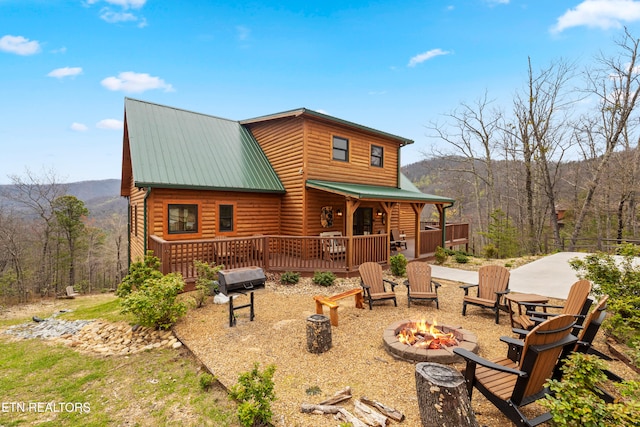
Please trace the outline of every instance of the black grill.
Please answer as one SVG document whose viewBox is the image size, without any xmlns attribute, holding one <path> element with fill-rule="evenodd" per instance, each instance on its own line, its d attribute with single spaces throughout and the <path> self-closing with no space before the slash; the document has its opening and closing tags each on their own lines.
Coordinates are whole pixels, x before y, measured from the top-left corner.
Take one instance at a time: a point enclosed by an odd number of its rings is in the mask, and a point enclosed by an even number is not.
<svg viewBox="0 0 640 427">
<path fill-rule="evenodd" d="M 266 280 L 266 277 L 262 268 L 258 267 L 243 267 L 233 269 L 219 270 L 218 275 L 219 291 L 224 294 L 235 293 L 254 290 L 258 288 L 264 288 Z"/>
</svg>

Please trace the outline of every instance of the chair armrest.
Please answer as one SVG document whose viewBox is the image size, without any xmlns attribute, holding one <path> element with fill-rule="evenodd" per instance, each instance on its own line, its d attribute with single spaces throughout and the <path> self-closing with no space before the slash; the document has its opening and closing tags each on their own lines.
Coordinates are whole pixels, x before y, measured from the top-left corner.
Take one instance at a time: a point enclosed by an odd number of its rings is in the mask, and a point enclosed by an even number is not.
<svg viewBox="0 0 640 427">
<path fill-rule="evenodd" d="M 523 304 L 527 306 L 527 307 L 546 308 L 553 308 L 560 309 L 564 308 L 564 306 L 548 304 L 546 303 L 532 303 L 528 302 Z"/>
<path fill-rule="evenodd" d="M 508 294 L 510 291 L 511 290 L 507 289 L 503 291 L 496 291 L 496 295 L 497 294 L 501 296 Z"/>
<path fill-rule="evenodd" d="M 507 343 L 507 344 L 522 347 L 524 346 L 524 341 L 521 339 L 519 339 L 507 336 L 500 336 L 500 341 Z"/>
<path fill-rule="evenodd" d="M 453 352 L 466 360 L 479 365 L 484 366 L 490 369 L 511 374 L 516 375 L 520 377 L 527 377 L 529 373 L 514 369 L 490 361 L 479 356 L 472 352 L 462 348 L 454 348 Z"/>
<path fill-rule="evenodd" d="M 408 288 L 410 287 L 410 285 L 409 280 L 404 280 L 403 284 Z"/>
<path fill-rule="evenodd" d="M 442 286 L 439 282 L 435 281 L 432 280 L 432 284 L 434 285 L 436 289 L 441 287 Z"/>
<path fill-rule="evenodd" d="M 518 335 L 520 339 L 525 337 L 529 332 L 528 330 L 519 328 L 512 328 L 512 331 L 513 333 Z"/>
<path fill-rule="evenodd" d="M 385 282 L 391 285 L 392 293 L 394 290 L 395 286 L 398 286 L 398 283 L 385 279 L 383 279 L 383 282 Z"/>
<path fill-rule="evenodd" d="M 470 288 L 477 287 L 479 287 L 479 284 L 469 284 L 465 285 L 459 286 L 459 288 L 463 289 L 465 293 L 465 296 L 467 296 Z"/>
</svg>

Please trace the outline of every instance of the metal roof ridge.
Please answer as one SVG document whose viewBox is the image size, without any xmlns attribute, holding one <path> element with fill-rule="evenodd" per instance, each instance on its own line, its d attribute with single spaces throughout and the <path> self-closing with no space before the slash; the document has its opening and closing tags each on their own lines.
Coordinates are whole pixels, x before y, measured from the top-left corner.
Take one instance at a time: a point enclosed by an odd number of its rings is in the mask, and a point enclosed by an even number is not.
<svg viewBox="0 0 640 427">
<path fill-rule="evenodd" d="M 203 113 L 172 106 L 157 103 L 128 97 L 125 97 L 125 109 L 126 107 L 126 101 L 133 101 L 141 103 L 174 110 L 182 112 L 211 118 L 241 124 L 240 121 L 226 118 L 209 114 Z"/>
</svg>

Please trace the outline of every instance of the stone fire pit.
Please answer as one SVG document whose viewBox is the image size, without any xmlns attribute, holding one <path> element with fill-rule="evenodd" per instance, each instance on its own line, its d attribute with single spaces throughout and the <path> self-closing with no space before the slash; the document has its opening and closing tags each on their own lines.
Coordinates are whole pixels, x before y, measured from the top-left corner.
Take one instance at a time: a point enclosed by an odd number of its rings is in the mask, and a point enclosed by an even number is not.
<svg viewBox="0 0 640 427">
<path fill-rule="evenodd" d="M 420 322 L 413 320 L 403 320 L 395 322 L 387 327 L 383 333 L 383 340 L 385 348 L 392 356 L 398 359 L 413 362 L 430 362 L 447 364 L 461 362 L 462 358 L 453 353 L 453 349 L 457 347 L 466 349 L 475 353 L 478 353 L 477 335 L 471 331 L 460 328 L 443 325 L 437 325 L 437 327 L 442 333 L 447 334 L 451 333 L 457 341 L 457 345 L 440 348 L 428 348 L 418 347 L 399 342 L 398 335 L 405 327 Z"/>
</svg>

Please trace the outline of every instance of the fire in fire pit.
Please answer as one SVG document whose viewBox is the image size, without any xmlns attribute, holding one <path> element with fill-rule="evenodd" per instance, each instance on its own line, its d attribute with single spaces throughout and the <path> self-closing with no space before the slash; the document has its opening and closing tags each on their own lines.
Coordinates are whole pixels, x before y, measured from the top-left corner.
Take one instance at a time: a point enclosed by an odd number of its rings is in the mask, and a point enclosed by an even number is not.
<svg viewBox="0 0 640 427">
<path fill-rule="evenodd" d="M 384 330 L 383 337 L 385 348 L 392 356 L 399 359 L 414 362 L 424 362 L 449 363 L 460 362 L 461 358 L 453 353 L 453 348 L 460 347 L 476 353 L 478 352 L 477 335 L 465 329 L 443 325 L 436 327 L 435 321 L 429 324 L 425 321 L 404 320 L 393 323 Z"/>
<path fill-rule="evenodd" d="M 405 325 L 397 335 L 399 342 L 415 347 L 433 349 L 442 349 L 446 347 L 450 347 L 457 346 L 459 342 L 452 332 L 444 333 L 436 328 L 437 324 L 434 319 L 432 324 L 427 323 L 424 319 L 418 322 L 412 322 Z"/>
</svg>

